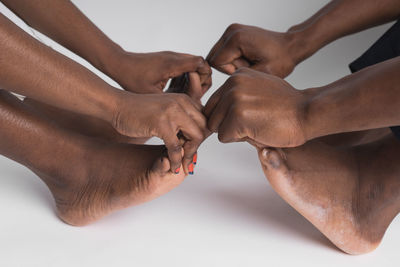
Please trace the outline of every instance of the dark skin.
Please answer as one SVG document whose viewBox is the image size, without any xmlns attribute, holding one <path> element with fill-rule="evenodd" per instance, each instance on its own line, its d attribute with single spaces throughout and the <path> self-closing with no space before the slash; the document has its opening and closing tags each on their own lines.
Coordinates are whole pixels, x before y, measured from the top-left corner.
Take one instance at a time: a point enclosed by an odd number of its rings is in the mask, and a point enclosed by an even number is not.
<svg viewBox="0 0 400 267">
<path fill-rule="evenodd" d="M 135 145 L 124 143 L 119 143 L 107 134 L 101 135 L 102 130 L 108 128 L 105 122 L 90 126 L 97 127 L 89 132 L 87 127 L 76 129 L 77 122 L 86 122 L 91 121 L 85 116 L 69 114 L 50 106 L 48 110 L 41 105 L 30 100 L 24 103 L 14 96 L 4 90 L 0 90 L 0 122 L 2 126 L 0 146 L 0 153 L 5 156 L 25 166 L 37 174 L 48 187 L 54 197 L 58 216 L 66 223 L 77 226 L 81 226 L 92 223 L 117 210 L 140 204 L 153 199 L 170 191 L 184 180 L 186 174 L 182 171 L 177 174 L 170 172 L 171 167 L 164 146 Z"/>
<path fill-rule="evenodd" d="M 201 107 L 198 98 L 206 90 L 201 80 L 205 76 L 196 72 L 190 72 L 190 90 L 197 98 L 193 99 L 186 95 L 180 94 L 137 94 L 122 91 L 112 87 L 83 67 L 32 38 L 0 14 L 0 34 L 1 38 L 0 45 L 3 52 L 0 57 L 2 61 L 0 79 L 0 86 L 5 89 L 60 108 L 96 118 L 107 122 L 119 133 L 126 136 L 137 138 L 145 138 L 156 136 L 164 140 L 171 163 L 171 171 L 177 172 L 183 161 L 183 170 L 187 173 L 198 147 L 207 135 L 206 120 L 200 111 Z M 184 66 L 198 67 L 198 63 L 207 69 L 207 64 L 197 58 L 193 61 L 191 56 L 183 55 L 184 61 L 178 61 L 179 56 L 173 55 L 174 61 L 171 65 L 178 64 L 180 69 Z M 68 39 L 72 33 L 67 32 L 65 36 L 56 30 L 61 30 L 62 26 L 53 29 L 59 36 Z M 94 31 L 93 36 L 102 37 L 97 28 L 88 28 Z M 71 3 L 68 8 L 72 9 L 73 17 L 83 15 L 74 13 L 76 10 Z M 75 50 L 84 54 L 87 48 L 82 47 L 82 51 Z M 23 6 L 26 1 L 16 1 Z M 54 1 L 64 5 L 66 1 Z M 12 6 L 15 10 L 18 6 L 13 2 Z M 181 155 L 181 148 L 184 148 L 184 156 Z M 178 71 L 173 74 L 178 75 L 182 73 Z M 80 42 L 84 47 L 86 42 Z"/>
<path fill-rule="evenodd" d="M 258 149 L 260 162 L 271 185 L 287 202 L 306 218 L 340 249 L 351 254 L 361 254 L 374 250 L 380 243 L 388 226 L 400 211 L 399 192 L 399 163 L 396 159 L 400 150 L 399 141 L 395 139 L 388 127 L 399 125 L 400 79 L 398 74 L 400 67 L 400 57 L 377 64 L 326 86 L 301 90 L 296 89 L 282 79 L 292 72 L 295 66 L 327 44 L 341 37 L 394 20 L 400 16 L 400 2 L 392 0 L 334 0 L 306 21 L 291 28 L 283 34 L 255 27 L 235 24 L 230 26 L 213 48 L 207 58 L 213 67 L 233 76 L 211 97 L 204 110 L 209 119 L 208 126 L 212 131 L 217 132 L 222 142 L 248 141 Z"/>
<path fill-rule="evenodd" d="M 235 142 L 245 140 L 251 140 L 264 146 L 279 147 L 294 147 L 299 146 L 310 140 L 331 134 L 387 127 L 400 124 L 400 109 L 397 104 L 400 100 L 400 78 L 398 74 L 400 67 L 400 57 L 378 64 L 323 87 L 298 90 L 280 78 L 247 68 L 240 69 L 210 98 L 204 110 L 209 119 L 208 126 L 211 131 L 218 132 L 219 138 L 222 142 Z"/>
<path fill-rule="evenodd" d="M 343 0 L 333 0 L 304 22 L 292 27 L 286 32 L 276 32 L 252 26 L 237 24 L 231 24 L 211 50 L 207 58 L 211 66 L 227 74 L 231 74 L 241 67 L 248 67 L 283 78 L 290 74 L 297 65 L 331 42 L 347 35 L 358 32 L 371 27 L 395 20 L 400 16 L 400 3 L 396 0 L 373 1 L 353 0 L 349 1 Z M 387 134 L 387 129 L 342 134 L 326 137 L 325 142 L 338 145 L 351 143 L 356 144 L 370 140 L 374 140 L 378 137 Z"/>
<path fill-rule="evenodd" d="M 134 53 L 126 51 L 110 39 L 87 18 L 70 0 L 36 0 L 32 1 L 16 0 L 2 0 L 1 2 L 5 5 L 29 25 L 85 59 L 101 71 L 116 81 L 126 90 L 137 93 L 161 93 L 169 79 L 188 73 L 196 74 L 200 79 L 201 86 L 197 89 L 204 92 L 211 87 L 211 69 L 202 57 L 168 51 L 152 53 Z"/>
<path fill-rule="evenodd" d="M 370 0 L 366 1 L 362 0 L 334 0 L 327 5 L 303 23 L 293 26 L 286 32 L 275 32 L 252 26 L 233 24 L 228 28 L 211 50 L 207 58 L 211 66 L 227 74 L 233 74 L 239 67 L 248 67 L 284 78 L 293 71 L 296 65 L 312 55 L 324 46 L 333 41 L 350 34 L 358 32 L 371 27 L 395 20 L 400 16 L 400 3 L 396 0 L 388 0 L 378 1 Z"/>
</svg>

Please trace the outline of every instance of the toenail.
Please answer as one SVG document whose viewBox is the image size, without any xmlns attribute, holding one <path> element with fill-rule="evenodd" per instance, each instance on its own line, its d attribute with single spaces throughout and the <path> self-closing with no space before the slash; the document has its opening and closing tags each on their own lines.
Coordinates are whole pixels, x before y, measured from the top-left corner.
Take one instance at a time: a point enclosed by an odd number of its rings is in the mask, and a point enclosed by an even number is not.
<svg viewBox="0 0 400 267">
<path fill-rule="evenodd" d="M 175 170 L 175 174 L 178 174 L 180 171 L 180 167 Z"/>
<path fill-rule="evenodd" d="M 194 174 L 194 165 L 195 164 L 191 163 L 188 168 L 189 174 L 192 175 Z"/>
<path fill-rule="evenodd" d="M 193 157 L 193 164 L 196 165 L 197 163 L 197 152 L 196 152 Z"/>
</svg>

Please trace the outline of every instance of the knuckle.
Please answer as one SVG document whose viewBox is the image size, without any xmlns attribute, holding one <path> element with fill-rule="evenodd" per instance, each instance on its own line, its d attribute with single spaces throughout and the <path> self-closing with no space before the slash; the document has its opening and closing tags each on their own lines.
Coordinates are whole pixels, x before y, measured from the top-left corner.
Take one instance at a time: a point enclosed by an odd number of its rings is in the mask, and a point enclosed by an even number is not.
<svg viewBox="0 0 400 267">
<path fill-rule="evenodd" d="M 230 40 L 235 43 L 240 43 L 243 39 L 244 32 L 240 30 L 236 30 L 231 37 Z"/>
<path fill-rule="evenodd" d="M 199 56 L 195 56 L 193 60 L 196 65 L 197 66 L 201 67 L 205 66 L 205 61 L 203 57 Z"/>
<path fill-rule="evenodd" d="M 236 87 L 235 87 L 231 89 L 228 93 L 226 97 L 229 98 L 227 99 L 233 102 L 237 102 L 241 100 L 242 100 L 243 96 L 242 90 L 241 90 Z"/>
<path fill-rule="evenodd" d="M 242 72 L 243 71 L 238 71 L 240 72 L 237 72 L 230 77 L 229 80 L 233 85 L 238 85 L 242 84 L 245 80 L 245 76 L 241 74 Z"/>
<path fill-rule="evenodd" d="M 179 142 L 178 141 L 174 141 L 171 145 L 170 143 L 167 148 L 169 152 L 173 153 L 177 153 L 180 152 L 182 147 L 181 146 Z"/>
<path fill-rule="evenodd" d="M 166 57 L 167 56 L 171 57 L 176 55 L 176 53 L 172 51 L 166 50 L 168 51 L 163 51 L 159 53 L 163 53 Z"/>
<path fill-rule="evenodd" d="M 234 23 L 230 24 L 227 28 L 227 32 L 235 31 L 241 28 L 242 26 L 241 24 L 237 23 Z"/>
<path fill-rule="evenodd" d="M 241 123 L 246 116 L 246 110 L 239 105 L 235 105 L 233 106 L 231 111 L 235 120 L 239 122 L 240 125 Z"/>
<path fill-rule="evenodd" d="M 179 110 L 180 106 L 178 102 L 176 102 L 178 101 L 174 99 L 170 101 L 169 102 L 167 106 L 166 105 L 166 110 L 172 112 L 177 112 L 175 111 Z M 177 98 L 179 97 L 178 95 Z"/>
<path fill-rule="evenodd" d="M 192 145 L 195 147 L 203 141 L 205 137 L 205 134 L 203 132 L 199 131 L 198 132 L 197 131 L 193 137 L 193 140 Z"/>
</svg>

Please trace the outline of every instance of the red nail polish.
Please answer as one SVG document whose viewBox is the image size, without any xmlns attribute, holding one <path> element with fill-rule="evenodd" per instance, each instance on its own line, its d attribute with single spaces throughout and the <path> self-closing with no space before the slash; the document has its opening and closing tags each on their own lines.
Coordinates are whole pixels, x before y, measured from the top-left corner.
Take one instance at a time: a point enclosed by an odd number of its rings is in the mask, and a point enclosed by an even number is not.
<svg viewBox="0 0 400 267">
<path fill-rule="evenodd" d="M 175 174 L 178 174 L 180 171 L 180 167 L 175 170 Z"/>
<path fill-rule="evenodd" d="M 192 175 L 194 174 L 194 165 L 195 164 L 191 163 L 188 168 L 189 174 Z"/>
<path fill-rule="evenodd" d="M 193 157 L 193 164 L 196 165 L 197 163 L 197 152 L 196 152 Z"/>
</svg>

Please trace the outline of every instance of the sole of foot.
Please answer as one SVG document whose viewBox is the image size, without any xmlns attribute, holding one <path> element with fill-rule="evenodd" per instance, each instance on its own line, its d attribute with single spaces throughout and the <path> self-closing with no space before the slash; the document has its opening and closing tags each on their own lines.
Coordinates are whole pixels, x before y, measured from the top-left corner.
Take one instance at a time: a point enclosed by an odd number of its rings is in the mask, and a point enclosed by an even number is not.
<svg viewBox="0 0 400 267">
<path fill-rule="evenodd" d="M 400 142 L 390 135 L 389 137 L 372 143 L 354 147 L 340 148 L 329 146 L 317 140 L 308 143 L 301 147 L 288 149 L 259 149 L 259 158 L 265 174 L 271 185 L 279 195 L 317 228 L 334 244 L 343 251 L 350 254 L 362 254 L 374 250 L 380 243 L 387 228 L 399 211 L 400 165 L 398 154 L 400 153 Z"/>
<path fill-rule="evenodd" d="M 121 144 L 100 143 L 96 139 L 90 146 L 85 146 L 85 151 L 81 157 L 70 161 L 74 165 L 70 167 L 68 162 L 62 167 L 56 167 L 57 171 L 49 174 L 33 170 L 47 185 L 52 193 L 56 203 L 57 213 L 60 218 L 68 224 L 76 226 L 83 226 L 94 222 L 115 211 L 146 202 L 154 199 L 170 191 L 181 183 L 187 175 L 182 170 L 179 174 L 171 173 L 169 159 L 165 155 L 165 146 L 156 146 Z"/>
</svg>

